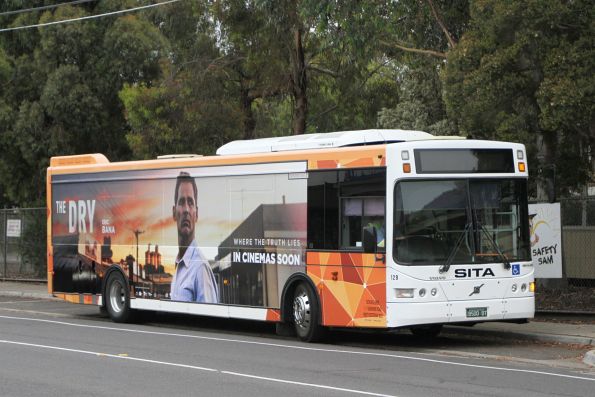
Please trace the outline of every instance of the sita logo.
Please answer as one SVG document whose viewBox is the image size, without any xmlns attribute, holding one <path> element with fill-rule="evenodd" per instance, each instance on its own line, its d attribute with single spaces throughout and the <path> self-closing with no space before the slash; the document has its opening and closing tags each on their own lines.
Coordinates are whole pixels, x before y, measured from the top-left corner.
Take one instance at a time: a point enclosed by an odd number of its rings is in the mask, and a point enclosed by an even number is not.
<svg viewBox="0 0 595 397">
<path fill-rule="evenodd" d="M 485 277 L 496 277 L 491 268 L 470 268 L 468 269 L 455 269 L 455 277 L 458 278 Z"/>
</svg>

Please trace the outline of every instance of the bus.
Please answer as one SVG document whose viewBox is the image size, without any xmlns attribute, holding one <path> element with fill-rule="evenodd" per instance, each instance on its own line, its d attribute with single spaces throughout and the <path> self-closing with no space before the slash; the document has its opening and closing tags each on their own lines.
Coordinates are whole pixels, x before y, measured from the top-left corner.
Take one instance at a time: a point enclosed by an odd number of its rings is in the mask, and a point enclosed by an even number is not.
<svg viewBox="0 0 595 397">
<path fill-rule="evenodd" d="M 154 160 L 111 162 L 101 154 L 52 157 L 47 173 L 48 233 L 48 290 L 54 296 L 70 302 L 100 306 L 116 322 L 130 321 L 142 310 L 274 322 L 280 334 L 294 334 L 303 341 L 319 341 L 329 328 L 370 328 L 386 330 L 407 328 L 420 337 L 436 336 L 444 324 L 473 324 L 489 321 L 525 322 L 534 315 L 534 271 L 530 253 L 526 151 L 523 144 L 438 136 L 419 131 L 394 130 L 360 130 L 227 142 L 212 156 L 188 155 L 161 156 Z"/>
</svg>

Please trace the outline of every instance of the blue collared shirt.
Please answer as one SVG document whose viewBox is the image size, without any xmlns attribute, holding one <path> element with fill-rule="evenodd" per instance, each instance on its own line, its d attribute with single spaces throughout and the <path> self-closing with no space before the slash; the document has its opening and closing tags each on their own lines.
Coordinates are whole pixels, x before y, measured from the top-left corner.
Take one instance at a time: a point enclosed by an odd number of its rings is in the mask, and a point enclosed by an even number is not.
<svg viewBox="0 0 595 397">
<path fill-rule="evenodd" d="M 218 287 L 213 273 L 209 265 L 208 261 L 197 246 L 196 240 L 193 240 L 186 250 L 182 259 L 176 258 L 176 269 L 171 286 L 171 300 L 180 301 L 211 303 L 218 303 Z"/>
</svg>

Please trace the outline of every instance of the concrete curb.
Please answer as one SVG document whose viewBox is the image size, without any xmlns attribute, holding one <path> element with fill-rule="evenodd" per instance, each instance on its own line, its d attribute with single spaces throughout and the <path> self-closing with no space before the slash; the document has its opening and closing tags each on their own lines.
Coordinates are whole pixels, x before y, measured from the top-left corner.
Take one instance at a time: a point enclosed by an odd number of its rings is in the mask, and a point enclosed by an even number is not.
<svg viewBox="0 0 595 397">
<path fill-rule="evenodd" d="M 486 330 L 452 326 L 447 326 L 441 331 L 445 334 L 459 334 L 475 336 L 487 336 L 497 338 L 546 342 L 553 342 L 566 344 L 595 345 L 595 339 L 581 336 L 563 335 L 554 334 L 534 333 L 511 332 L 496 330 Z"/>
<path fill-rule="evenodd" d="M 34 299 L 42 299 L 51 300 L 55 299 L 54 297 L 47 293 L 32 292 L 16 291 L 0 291 L 0 296 L 11 297 L 29 298 Z"/>
<path fill-rule="evenodd" d="M 591 350 L 586 353 L 583 359 L 583 362 L 588 365 L 595 367 L 595 350 Z"/>
</svg>

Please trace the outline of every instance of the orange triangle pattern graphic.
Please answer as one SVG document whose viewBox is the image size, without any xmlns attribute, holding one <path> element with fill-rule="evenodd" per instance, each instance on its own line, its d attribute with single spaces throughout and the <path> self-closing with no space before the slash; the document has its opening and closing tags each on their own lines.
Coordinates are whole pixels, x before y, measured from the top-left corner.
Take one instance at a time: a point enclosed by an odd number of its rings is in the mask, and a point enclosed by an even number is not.
<svg viewBox="0 0 595 397">
<path fill-rule="evenodd" d="M 307 273 L 316 285 L 321 300 L 323 325 L 329 326 L 352 327 L 386 327 L 386 268 L 382 263 L 382 258 L 378 258 L 373 254 L 325 252 L 307 252 Z"/>
</svg>

